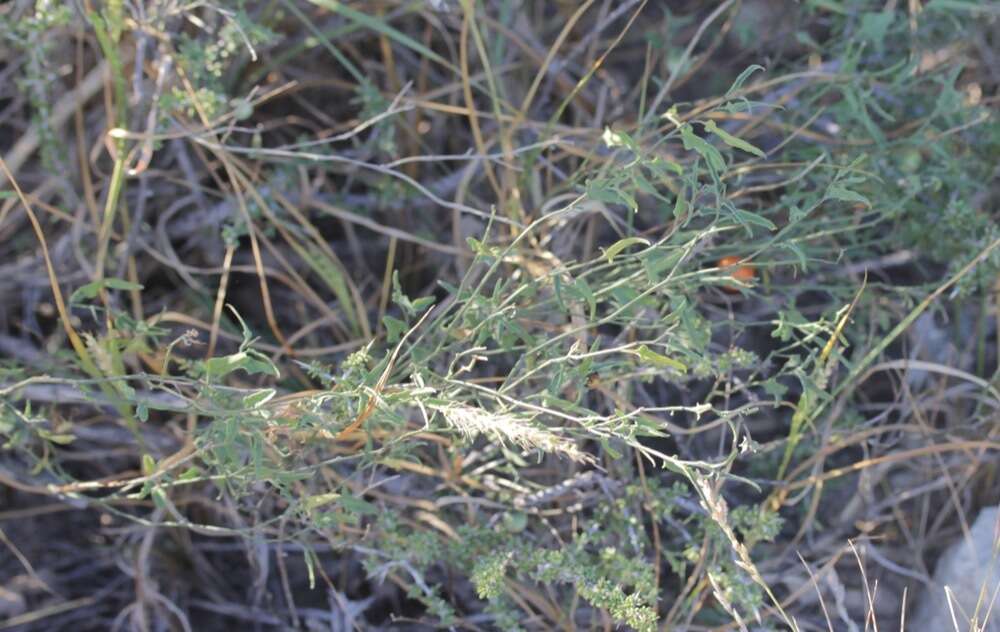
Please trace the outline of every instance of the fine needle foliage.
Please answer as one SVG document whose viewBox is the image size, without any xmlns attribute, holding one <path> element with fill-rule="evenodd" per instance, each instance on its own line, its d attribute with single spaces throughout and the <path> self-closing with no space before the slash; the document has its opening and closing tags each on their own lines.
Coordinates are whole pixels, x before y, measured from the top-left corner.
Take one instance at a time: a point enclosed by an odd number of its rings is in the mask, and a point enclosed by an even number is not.
<svg viewBox="0 0 1000 632">
<path fill-rule="evenodd" d="M 402 0 L 84 0 L 76 2 L 14 0 L 1 6 L 0 267 L 0 629 L 162 629 L 775 630 L 902 629 L 944 545 L 962 534 L 980 507 L 998 503 L 1000 229 L 999 10 L 994 3 L 951 0 L 652 1 Z M 984 625 L 988 596 L 963 621 Z"/>
</svg>

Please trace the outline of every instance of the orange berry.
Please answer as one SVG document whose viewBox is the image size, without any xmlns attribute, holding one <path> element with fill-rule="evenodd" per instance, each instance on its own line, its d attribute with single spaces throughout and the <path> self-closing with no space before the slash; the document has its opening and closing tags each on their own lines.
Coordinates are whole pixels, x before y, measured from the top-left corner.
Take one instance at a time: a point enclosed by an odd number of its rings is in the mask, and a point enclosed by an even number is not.
<svg viewBox="0 0 1000 632">
<path fill-rule="evenodd" d="M 756 272 L 752 267 L 745 265 L 740 265 L 730 272 L 731 277 L 736 280 L 745 283 L 750 283 L 756 278 Z M 717 267 L 722 268 L 730 268 L 737 265 L 743 258 L 731 255 L 719 259 L 717 263 Z M 733 293 L 738 292 L 737 288 L 730 286 L 724 286 L 724 290 Z"/>
</svg>

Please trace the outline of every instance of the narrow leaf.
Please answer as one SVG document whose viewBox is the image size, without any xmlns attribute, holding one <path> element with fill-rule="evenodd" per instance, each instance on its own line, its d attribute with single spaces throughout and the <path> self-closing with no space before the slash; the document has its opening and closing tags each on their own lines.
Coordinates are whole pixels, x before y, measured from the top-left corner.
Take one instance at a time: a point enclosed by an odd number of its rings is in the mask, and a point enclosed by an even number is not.
<svg viewBox="0 0 1000 632">
<path fill-rule="evenodd" d="M 686 365 L 681 362 L 650 350 L 646 345 L 642 345 L 636 350 L 636 354 L 644 361 L 656 367 L 673 369 L 681 373 L 686 373 L 687 369 Z"/>
<path fill-rule="evenodd" d="M 358 497 L 352 496 L 341 496 L 339 504 L 347 511 L 354 514 L 369 515 L 374 515 L 379 513 L 378 507 Z"/>
<path fill-rule="evenodd" d="M 767 155 L 761 150 L 748 142 L 737 137 L 718 127 L 713 119 L 704 123 L 706 130 L 720 138 L 725 143 L 730 146 L 763 158 Z"/>
<path fill-rule="evenodd" d="M 267 402 L 275 396 L 276 390 L 272 388 L 268 388 L 266 389 L 261 389 L 249 394 L 243 398 L 243 404 L 244 408 L 257 408 Z"/>
<path fill-rule="evenodd" d="M 684 148 L 689 151 L 693 150 L 705 158 L 709 165 L 716 173 L 724 171 L 726 165 L 725 160 L 720 152 L 708 142 L 696 135 L 690 125 L 686 124 L 681 128 L 682 140 Z"/>
<path fill-rule="evenodd" d="M 646 246 L 650 245 L 649 241 L 645 239 L 637 237 L 630 237 L 628 238 L 622 239 L 610 246 L 606 250 L 602 249 L 605 258 L 607 259 L 608 263 L 612 263 L 615 256 L 617 255 L 627 248 L 637 244 L 642 244 Z"/>
<path fill-rule="evenodd" d="M 864 196 L 856 192 L 843 187 L 837 184 L 833 184 L 828 188 L 825 198 L 855 203 L 863 204 L 870 208 L 872 203 Z"/>
<path fill-rule="evenodd" d="M 751 224 L 761 226 L 770 230 L 776 230 L 776 225 L 766 218 L 758 214 L 738 209 L 733 209 L 732 213 L 741 224 L 745 226 Z"/>
<path fill-rule="evenodd" d="M 99 294 L 102 289 L 133 290 L 141 290 L 145 287 L 143 285 L 116 278 L 106 278 L 88 283 L 80 287 L 71 294 L 69 304 L 77 304 L 83 301 L 94 298 Z"/>
<path fill-rule="evenodd" d="M 753 64 L 745 69 L 737 78 L 726 92 L 726 97 L 728 97 L 740 90 L 748 78 L 755 72 L 759 70 L 764 71 L 765 67 L 755 64 Z"/>
</svg>

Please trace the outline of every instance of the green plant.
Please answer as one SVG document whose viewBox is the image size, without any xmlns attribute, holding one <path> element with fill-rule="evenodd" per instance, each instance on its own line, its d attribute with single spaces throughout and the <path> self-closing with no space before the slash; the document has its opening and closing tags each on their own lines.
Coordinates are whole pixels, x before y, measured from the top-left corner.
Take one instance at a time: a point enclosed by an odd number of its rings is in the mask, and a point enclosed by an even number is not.
<svg viewBox="0 0 1000 632">
<path fill-rule="evenodd" d="M 38 376 L 16 362 L 0 365 L 0 433 L 26 490 L 75 500 L 146 530 L 136 566 L 144 578 L 168 567 L 169 554 L 149 562 L 157 532 L 169 532 L 192 567 L 206 566 L 197 538 L 211 536 L 245 543 L 262 578 L 276 559 L 279 580 L 255 579 L 254 609 L 269 595 L 274 626 L 305 626 L 296 607 L 325 586 L 344 612 L 389 590 L 398 613 L 440 626 L 524 629 L 626 626 L 633 629 L 820 624 L 780 581 L 801 563 L 788 552 L 801 546 L 809 573 L 863 520 L 834 523 L 845 503 L 830 499 L 878 463 L 896 462 L 884 433 L 910 433 L 932 443 L 913 460 L 966 447 L 961 426 L 942 444 L 926 418 L 903 424 L 900 402 L 919 399 L 904 378 L 893 402 L 865 380 L 892 365 L 911 323 L 948 297 L 958 318 L 970 296 L 978 301 L 978 366 L 939 371 L 980 389 L 961 413 L 988 425 L 995 386 L 987 294 L 1000 269 L 993 162 L 1000 140 L 994 100 L 975 98 L 973 85 L 989 85 L 981 67 L 933 63 L 977 24 L 995 14 L 965 2 L 876 3 L 823 0 L 796 5 L 792 52 L 751 51 L 766 64 L 737 68 L 716 58 L 718 47 L 753 46 L 739 1 L 669 12 L 650 3 L 448 3 L 241 2 L 233 5 L 97 2 L 86 15 L 38 10 L 27 24 L 4 18 L 3 34 L 25 56 L 27 77 L 39 77 L 52 30 L 70 23 L 86 31 L 90 54 L 108 61 L 111 110 L 80 146 L 106 141 L 101 190 L 86 221 L 50 205 L 40 221 L 22 197 L 39 242 L 70 241 L 85 270 L 77 275 L 65 246 L 46 260 L 51 288 L 72 287 L 59 332 L 49 320 L 35 327 L 50 349 L 74 346 Z M 121 420 L 134 434 L 101 472 L 71 465 Z M 193 611 L 150 589 L 124 611 L 170 618 Z M 48 114 L 39 94 L 28 98 L 42 129 Z M 518 31 L 545 24 L 529 39 Z"/>
</svg>

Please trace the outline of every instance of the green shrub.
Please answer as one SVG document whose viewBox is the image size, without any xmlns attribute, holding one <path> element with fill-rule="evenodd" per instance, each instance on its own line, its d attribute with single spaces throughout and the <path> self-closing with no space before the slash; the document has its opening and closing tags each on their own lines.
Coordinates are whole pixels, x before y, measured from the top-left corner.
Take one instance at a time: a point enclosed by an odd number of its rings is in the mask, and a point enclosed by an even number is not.
<svg viewBox="0 0 1000 632">
<path fill-rule="evenodd" d="M 87 17 L 39 9 L 28 22 L 6 15 L 0 34 L 23 55 L 25 90 L 50 155 L 58 156 L 41 81 L 52 28 L 85 26 L 115 72 L 117 129 L 156 113 L 152 128 L 117 137 L 104 213 L 79 251 L 99 263 L 90 283 L 64 282 L 85 347 L 59 357 L 51 375 L 30 377 L 16 362 L 0 369 L 0 433 L 25 470 L 61 481 L 53 490 L 129 520 L 272 544 L 298 543 L 311 587 L 334 570 L 329 555 L 360 562 L 373 583 L 395 582 L 435 625 L 459 627 L 476 615 L 499 630 L 593 625 L 601 615 L 632 629 L 755 621 L 795 625 L 758 565 L 766 552 L 812 520 L 787 495 L 810 474 L 797 469 L 835 433 L 853 433 L 862 418 L 845 395 L 953 276 L 955 296 L 983 297 L 1000 271 L 995 185 L 1000 129 L 991 103 L 969 97 L 970 78 L 959 65 L 926 62 L 996 13 L 964 2 L 929 2 L 921 19 L 863 2 L 804 2 L 798 8 L 800 53 L 745 68 L 711 64 L 694 36 L 722 44 L 739 2 L 719 22 L 697 11 L 655 27 L 612 21 L 626 48 L 646 37 L 662 60 L 625 75 L 636 82 L 600 127 L 573 109 L 613 83 L 597 62 L 519 77 L 509 59 L 529 64 L 506 35 L 519 24 L 514 2 L 463 2 L 439 15 L 423 3 L 387 3 L 393 11 L 321 0 L 178 8 L 155 1 L 142 20 L 112 1 Z M 78 444 L 74 405 L 126 423 L 133 432 L 133 473 L 98 493 L 60 460 Z M 191 188 L 227 213 L 206 230 L 170 237 L 170 219 L 136 216 L 137 207 L 167 208 L 139 194 L 181 172 L 191 152 L 204 157 L 205 178 Z M 288 105 L 316 134 L 268 128 L 267 99 L 247 83 L 285 91 L 267 73 L 304 80 L 331 55 L 341 102 Z M 454 84 L 479 110 L 456 125 L 419 100 L 398 99 L 391 62 Z M 156 34 L 161 86 L 137 103 L 125 93 L 127 59 L 146 32 Z M 914 283 L 896 283 L 877 263 L 904 251 L 922 267 Z M 209 323 L 212 354 L 206 357 L 198 331 L 169 329 L 166 312 Z M 442 165 L 458 159 L 473 165 L 449 193 L 435 187 Z M 223 310 L 235 260 L 252 281 L 239 287 L 243 308 Z M 187 255 L 200 257 L 224 288 L 188 281 Z M 66 407 L 29 390 L 43 383 L 79 393 L 80 401 Z M 168 263 L 135 254 L 188 241 L 199 245 Z M 173 453 L 147 441 L 163 428 L 178 427 L 184 446 Z M 152 170 L 125 175 L 155 136 Z M 710 94 L 687 83 L 689 72 L 706 73 Z M 424 151 L 426 161 L 391 162 L 397 152 Z M 225 505 L 226 512 L 199 512 L 191 498 Z M 611 37 L 606 67 L 623 73 Z M 190 147 L 167 153 L 165 141 L 175 137 Z M 580 49 L 587 30 L 570 30 Z M 57 331 L 48 348 L 67 346 Z"/>
</svg>

